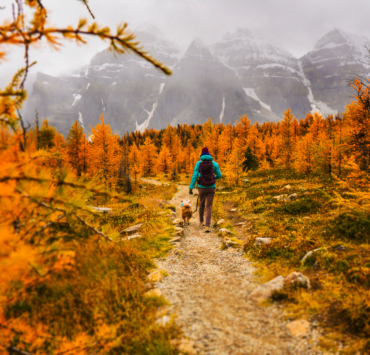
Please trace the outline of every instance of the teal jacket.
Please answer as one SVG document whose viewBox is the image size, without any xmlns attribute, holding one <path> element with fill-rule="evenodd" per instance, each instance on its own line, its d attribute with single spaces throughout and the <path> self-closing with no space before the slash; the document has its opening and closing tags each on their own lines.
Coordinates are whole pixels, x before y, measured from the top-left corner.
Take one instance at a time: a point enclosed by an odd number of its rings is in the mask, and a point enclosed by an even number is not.
<svg viewBox="0 0 370 355">
<path fill-rule="evenodd" d="M 195 184 L 200 176 L 199 167 L 200 163 L 207 160 L 212 161 L 214 173 L 215 173 L 215 179 L 219 179 L 222 175 L 219 166 L 216 162 L 213 161 L 213 157 L 209 155 L 204 155 L 200 158 L 202 159 L 196 163 L 190 186 L 189 188 L 192 189 L 194 188 Z M 200 188 L 214 188 L 217 186 L 214 184 L 211 186 L 203 186 L 198 184 L 199 189 Z"/>
</svg>

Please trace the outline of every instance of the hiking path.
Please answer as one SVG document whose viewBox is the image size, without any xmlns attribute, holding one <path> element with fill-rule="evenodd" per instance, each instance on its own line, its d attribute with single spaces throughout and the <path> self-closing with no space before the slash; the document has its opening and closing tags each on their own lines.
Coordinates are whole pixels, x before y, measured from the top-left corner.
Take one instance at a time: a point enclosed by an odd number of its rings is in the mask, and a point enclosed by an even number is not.
<svg viewBox="0 0 370 355">
<path fill-rule="evenodd" d="M 175 255 L 162 259 L 156 260 L 158 267 L 167 271 L 169 275 L 155 286 L 160 288 L 164 296 L 170 303 L 169 314 L 174 316 L 176 322 L 181 328 L 191 347 L 189 353 L 209 355 L 253 355 L 323 354 L 317 348 L 316 344 L 320 335 L 313 326 L 305 337 L 294 337 L 285 326 L 289 322 L 284 318 L 282 310 L 279 305 L 261 306 L 250 301 L 247 296 L 259 285 L 254 275 L 255 269 L 250 261 L 246 258 L 242 249 L 231 248 L 224 250 L 220 250 L 221 242 L 216 230 L 212 228 L 211 233 L 204 233 L 204 227 L 200 227 L 197 212 L 191 220 L 189 226 L 185 226 L 185 233 L 180 242 L 176 244 L 176 248 L 180 251 L 180 255 Z M 189 186 L 178 185 L 178 191 L 170 202 L 177 210 L 177 218 L 181 218 L 180 207 L 182 199 L 191 199 L 194 211 L 196 204 L 196 196 L 189 196 Z M 152 182 L 158 184 L 157 180 Z"/>
</svg>

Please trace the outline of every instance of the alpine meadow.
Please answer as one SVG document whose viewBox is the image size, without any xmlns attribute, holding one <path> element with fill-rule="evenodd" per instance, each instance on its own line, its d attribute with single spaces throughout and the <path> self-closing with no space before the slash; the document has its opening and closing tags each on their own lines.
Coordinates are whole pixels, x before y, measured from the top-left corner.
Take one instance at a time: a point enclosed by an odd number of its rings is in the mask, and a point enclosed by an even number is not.
<svg viewBox="0 0 370 355">
<path fill-rule="evenodd" d="M 31 355 L 41 354 L 225 355 L 370 354 L 370 78 L 362 72 L 351 73 L 341 94 L 321 92 L 307 63 L 314 51 L 304 57 L 311 82 L 298 59 L 285 59 L 293 63 L 288 69 L 285 64 L 261 64 L 259 69 L 296 71 L 293 87 L 284 86 L 274 71 L 276 86 L 262 81 L 253 88 L 240 83 L 251 77 L 250 66 L 243 65 L 245 77 L 228 63 L 223 70 L 199 40 L 195 57 L 213 62 L 202 67 L 202 73 L 214 70 L 217 83 L 226 82 L 217 97 L 222 104 L 220 117 L 211 117 L 214 94 L 218 89 L 208 77 L 195 71 L 202 84 L 189 80 L 184 87 L 204 102 L 199 112 L 181 85 L 188 75 L 176 76 L 185 62 L 162 63 L 163 56 L 151 55 L 150 35 L 142 46 L 125 23 L 114 30 L 83 18 L 74 26 L 54 27 L 49 20 L 52 12 L 43 0 L 14 0 L 10 18 L 0 25 L 0 58 L 2 66 L 13 51 L 24 56 L 24 65 L 0 94 L 0 353 Z M 131 98 L 142 95 L 137 87 L 117 104 L 101 96 L 82 107 L 74 108 L 89 89 L 94 94 L 109 90 L 121 95 L 118 85 L 133 85 L 139 74 L 117 84 L 114 77 L 73 76 L 55 79 L 40 73 L 30 94 L 26 89 L 26 83 L 37 64 L 31 61 L 31 52 L 46 44 L 60 53 L 70 41 L 88 48 L 88 39 L 100 39 L 108 47 L 91 62 L 106 58 L 139 58 L 139 69 L 155 68 L 154 74 L 175 80 L 176 85 L 158 82 L 160 90 L 147 101 Z M 121 130 L 134 126 L 134 114 L 126 127 L 120 120 L 124 100 L 125 109 L 140 110 L 149 116 L 134 129 Z M 98 16 L 89 0 L 77 0 L 77 4 L 94 20 Z M 202 186 L 205 176 L 200 166 L 206 161 L 211 168 L 212 184 Z M 331 95 L 344 112 L 332 111 L 323 98 Z M 185 204 L 192 215 L 189 225 L 180 215 Z M 177 99 L 185 105 L 181 115 L 172 114 Z M 343 46 L 326 42 L 320 47 L 326 51 Z M 370 69 L 370 47 L 364 46 L 368 61 L 363 66 Z M 227 111 L 231 96 L 237 106 L 234 111 Z M 278 95 L 279 89 L 282 99 L 265 103 L 270 96 Z M 119 67 L 108 62 L 96 71 Z M 74 102 L 67 110 L 65 91 Z M 332 35 L 347 38 L 343 31 L 335 30 Z M 238 88 L 232 85 L 233 75 L 240 81 Z M 220 45 L 211 54 L 224 52 L 225 48 Z M 351 94 L 347 102 L 341 100 L 349 89 Z M 159 124 L 154 113 L 167 118 Z M 194 123 L 195 112 L 203 117 L 201 121 Z M 29 121 L 28 108 L 32 107 L 33 122 Z M 142 76 L 147 81 L 153 75 L 145 72 Z M 296 118 L 295 109 L 306 114 Z M 202 197 L 212 189 L 212 198 Z M 103 107 L 95 111 L 94 101 Z M 211 212 L 211 226 L 205 216 Z M 205 85 L 204 93 L 195 89 Z M 306 98 L 299 106 L 300 94 Z M 236 117 L 224 119 L 230 112 Z"/>
</svg>

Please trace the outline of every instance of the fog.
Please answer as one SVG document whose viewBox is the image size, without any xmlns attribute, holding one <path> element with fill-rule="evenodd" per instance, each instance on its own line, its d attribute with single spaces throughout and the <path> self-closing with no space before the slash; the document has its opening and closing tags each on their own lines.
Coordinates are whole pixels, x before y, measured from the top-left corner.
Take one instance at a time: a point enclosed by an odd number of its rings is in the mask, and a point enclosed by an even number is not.
<svg viewBox="0 0 370 355">
<path fill-rule="evenodd" d="M 266 0 L 261 1 L 251 0 L 140 0 L 90 0 L 89 4 L 99 24 L 109 26 L 114 29 L 120 22 L 127 22 L 131 30 L 143 23 L 151 23 L 155 25 L 184 51 L 194 37 L 199 37 L 207 44 L 211 44 L 220 39 L 227 31 L 233 31 L 239 27 L 258 29 L 266 40 L 288 51 L 298 58 L 313 48 L 316 41 L 327 32 L 337 26 L 345 31 L 370 37 L 370 23 L 367 18 L 370 11 L 370 2 L 366 0 Z M 31 69 L 31 75 L 39 71 L 52 75 L 59 75 L 87 64 L 93 55 L 107 46 L 99 39 L 90 39 L 88 45 L 80 46 L 70 42 L 66 43 L 61 51 L 56 51 L 45 45 L 31 50 L 31 60 L 37 60 L 37 65 Z M 50 10 L 49 20 L 51 24 L 59 27 L 76 24 L 81 17 L 85 17 L 92 21 L 91 17 L 82 3 L 75 0 L 43 0 L 45 7 Z M 0 64 L 0 82 L 2 86 L 8 81 L 15 69 L 23 66 L 23 52 L 7 46 L 8 54 L 6 60 Z M 0 11 L 1 22 L 12 17 L 11 0 L 0 0 L 0 6 L 6 8 Z"/>
</svg>

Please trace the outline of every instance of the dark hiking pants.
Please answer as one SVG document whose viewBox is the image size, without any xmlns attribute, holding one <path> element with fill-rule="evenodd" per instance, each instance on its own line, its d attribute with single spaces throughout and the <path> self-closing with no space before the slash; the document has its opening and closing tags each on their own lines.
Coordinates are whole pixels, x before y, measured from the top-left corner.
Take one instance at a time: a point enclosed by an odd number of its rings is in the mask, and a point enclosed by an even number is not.
<svg viewBox="0 0 370 355">
<path fill-rule="evenodd" d="M 199 188 L 199 217 L 200 223 L 203 223 L 204 219 L 204 211 L 206 206 L 206 221 L 205 225 L 210 228 L 211 222 L 212 206 L 215 194 L 216 189 L 214 188 Z"/>
</svg>

